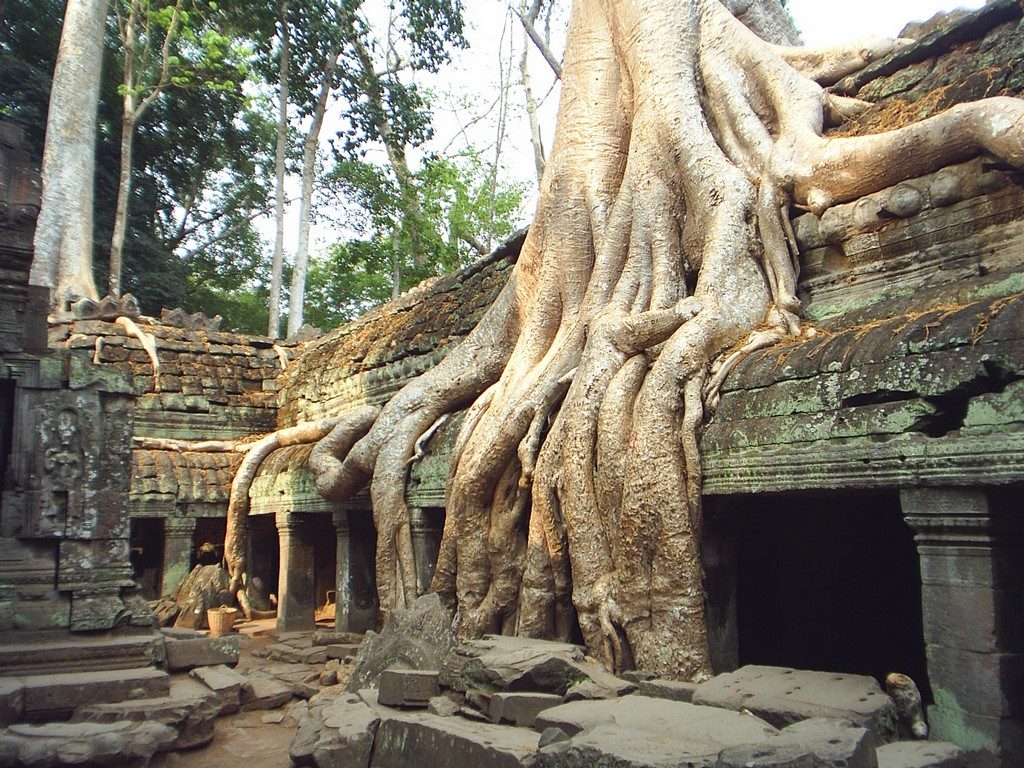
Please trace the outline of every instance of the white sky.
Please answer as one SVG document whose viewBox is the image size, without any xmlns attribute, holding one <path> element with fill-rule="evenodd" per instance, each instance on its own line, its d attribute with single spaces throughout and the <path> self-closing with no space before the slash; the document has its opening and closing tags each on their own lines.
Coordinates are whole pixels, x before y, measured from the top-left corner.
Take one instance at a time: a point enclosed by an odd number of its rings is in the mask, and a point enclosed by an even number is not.
<svg viewBox="0 0 1024 768">
<path fill-rule="evenodd" d="M 522 29 L 517 20 L 509 20 L 506 0 L 464 0 L 469 49 L 457 53 L 456 60 L 428 84 L 434 95 L 436 137 L 429 149 L 433 151 L 458 150 L 468 141 L 492 158 L 497 128 L 497 108 L 482 117 L 498 96 L 500 78 L 499 57 L 508 61 L 510 41 L 514 48 L 508 122 L 501 162 L 507 178 L 535 185 L 534 167 L 519 75 L 519 52 L 523 43 Z M 826 46 L 872 35 L 895 37 L 907 22 L 926 19 L 940 11 L 983 6 L 985 0 L 789 0 L 789 8 L 807 46 Z M 535 95 L 540 98 L 548 94 L 541 110 L 546 143 L 550 147 L 558 96 L 550 70 L 531 45 L 530 66 Z M 313 225 L 313 256 L 343 235 L 332 226 Z M 569 0 L 558 0 L 563 8 L 552 22 L 553 48 L 559 55 L 564 43 L 564 31 Z M 293 252 L 297 233 L 297 204 L 290 211 L 285 251 Z M 530 196 L 523 212 L 523 222 L 530 218 L 535 197 Z M 329 115 L 323 134 L 325 138 L 334 134 Z M 263 230 L 272 242 L 272 221 Z"/>
</svg>

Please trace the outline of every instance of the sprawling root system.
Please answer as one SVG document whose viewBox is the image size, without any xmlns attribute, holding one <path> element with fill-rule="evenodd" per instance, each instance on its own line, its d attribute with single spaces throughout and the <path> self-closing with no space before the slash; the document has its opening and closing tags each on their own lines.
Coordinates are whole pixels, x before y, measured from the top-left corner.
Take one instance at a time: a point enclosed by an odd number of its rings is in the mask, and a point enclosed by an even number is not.
<svg viewBox="0 0 1024 768">
<path fill-rule="evenodd" d="M 897 43 L 875 42 L 822 52 L 789 46 L 791 33 L 774 0 L 576 0 L 570 23 L 558 127 L 535 220 L 512 278 L 473 333 L 438 366 L 406 385 L 378 415 L 345 420 L 319 445 L 314 461 L 322 493 L 342 500 L 369 481 L 378 536 L 377 583 L 384 611 L 410 603 L 417 590 L 404 486 L 417 442 L 444 415 L 468 407 L 452 462 L 442 549 L 433 586 L 451 610 L 463 637 L 495 632 L 568 639 L 577 620 L 588 647 L 616 670 L 636 665 L 666 676 L 697 680 L 710 673 L 700 555 L 701 473 L 697 434 L 726 374 L 742 355 L 801 331 L 796 285 L 799 262 L 788 216 L 791 206 L 821 210 L 984 151 L 1017 165 L 1024 164 L 1024 101 L 1002 97 L 964 106 L 888 134 L 828 140 L 821 137 L 826 121 L 854 113 L 864 104 L 830 96 L 821 88 L 890 50 Z"/>
</svg>

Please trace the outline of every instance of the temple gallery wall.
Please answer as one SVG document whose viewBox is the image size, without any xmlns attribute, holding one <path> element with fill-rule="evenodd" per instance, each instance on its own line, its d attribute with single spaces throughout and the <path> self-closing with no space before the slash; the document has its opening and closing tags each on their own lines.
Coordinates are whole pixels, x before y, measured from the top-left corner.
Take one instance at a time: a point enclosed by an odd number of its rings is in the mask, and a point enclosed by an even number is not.
<svg viewBox="0 0 1024 768">
<path fill-rule="evenodd" d="M 979 158 L 792 222 L 802 257 L 798 296 L 817 334 L 784 341 L 746 357 L 725 379 L 718 409 L 701 434 L 706 520 L 702 542 L 713 665 L 716 672 L 763 664 L 881 676 L 894 669 L 912 676 L 923 692 L 934 737 L 998 754 L 1006 767 L 1024 761 L 1024 238 L 1024 185 L 1019 173 Z M 229 494 L 248 439 L 388 401 L 403 383 L 435 365 L 470 331 L 503 286 L 522 246 L 522 235 L 462 272 L 432 281 L 324 336 L 287 342 L 228 333 L 206 318 L 170 312 L 160 319 L 95 311 L 45 326 L 46 300 L 26 288 L 38 187 L 17 130 L 4 125 L 0 272 L 0 438 L 6 478 L 0 532 L 0 668 L 38 676 L 63 668 L 110 670 L 157 695 L 167 688 L 147 602 L 170 596 L 196 565 L 221 560 Z M 368 495 L 331 503 L 320 496 L 308 464 L 312 442 L 280 447 L 263 460 L 248 492 L 247 561 L 282 631 L 311 630 L 318 611 L 333 608 L 337 629 L 359 632 L 378 627 L 374 525 Z M 911 112 L 1023 89 L 1020 6 L 1004 2 L 1006 16 L 961 26 L 939 45 L 859 75 L 847 94 L 876 103 L 859 127 L 866 131 Z M 419 590 L 428 591 L 445 523 L 445 486 L 461 413 L 436 426 L 409 467 L 406 489 Z M 68 636 L 88 636 L 92 645 L 66 660 L 57 651 Z M 61 708 L 43 699 L 32 713 L 37 719 Z"/>
</svg>

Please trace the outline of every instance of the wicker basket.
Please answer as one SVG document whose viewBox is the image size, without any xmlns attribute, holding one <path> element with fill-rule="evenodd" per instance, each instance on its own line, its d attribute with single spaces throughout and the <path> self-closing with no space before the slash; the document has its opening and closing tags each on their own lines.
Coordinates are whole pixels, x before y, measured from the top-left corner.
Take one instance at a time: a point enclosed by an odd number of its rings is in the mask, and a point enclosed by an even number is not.
<svg viewBox="0 0 1024 768">
<path fill-rule="evenodd" d="M 233 631 L 233 626 L 238 617 L 240 612 L 238 609 L 226 606 L 222 606 L 218 608 L 212 608 L 207 610 L 207 617 L 210 629 L 209 633 L 211 637 L 218 637 L 226 635 Z"/>
</svg>

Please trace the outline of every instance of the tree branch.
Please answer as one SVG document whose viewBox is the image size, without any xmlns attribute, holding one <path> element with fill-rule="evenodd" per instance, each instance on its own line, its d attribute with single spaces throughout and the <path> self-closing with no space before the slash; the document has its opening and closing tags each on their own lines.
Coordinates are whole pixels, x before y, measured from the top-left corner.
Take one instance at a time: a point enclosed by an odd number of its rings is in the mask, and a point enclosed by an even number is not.
<svg viewBox="0 0 1024 768">
<path fill-rule="evenodd" d="M 562 68 L 560 63 L 546 42 L 537 30 L 528 16 L 524 15 L 520 9 L 513 7 L 513 10 L 519 18 L 525 30 L 553 71 L 557 79 L 561 79 L 562 75 Z"/>
</svg>

